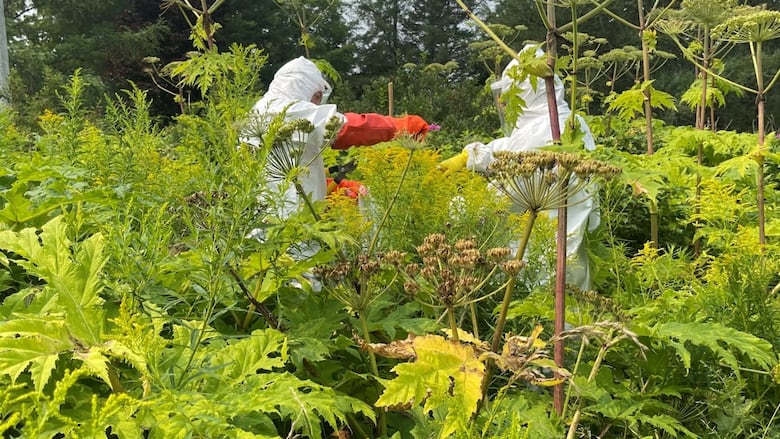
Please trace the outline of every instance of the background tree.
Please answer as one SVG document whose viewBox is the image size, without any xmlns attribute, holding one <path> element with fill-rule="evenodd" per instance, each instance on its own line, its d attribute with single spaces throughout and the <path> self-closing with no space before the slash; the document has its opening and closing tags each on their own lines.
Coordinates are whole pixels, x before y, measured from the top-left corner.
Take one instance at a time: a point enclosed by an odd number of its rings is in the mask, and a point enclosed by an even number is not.
<svg viewBox="0 0 780 439">
<path fill-rule="evenodd" d="M 15 106 L 22 115 L 35 115 L 45 108 L 56 108 L 55 92 L 77 68 L 81 68 L 84 79 L 93 86 L 92 103 L 103 93 L 127 87 L 130 80 L 150 92 L 150 96 L 161 104 L 169 100 L 159 98 L 161 93 L 144 72 L 144 57 L 153 55 L 164 59 L 183 55 L 189 46 L 185 25 L 175 16 L 162 18 L 159 0 L 96 0 L 80 1 L 30 0 L 12 0 L 7 3 L 6 16 L 8 21 L 9 53 L 12 73 L 11 88 L 16 99 Z M 157 106 L 156 111 L 165 111 L 165 107 Z"/>
<path fill-rule="evenodd" d="M 7 96 L 4 96 L 7 92 L 9 72 L 8 49 L 6 28 L 4 11 L 5 11 L 3 0 L 0 0 L 0 12 L 3 14 L 0 17 L 0 103 Z"/>
</svg>

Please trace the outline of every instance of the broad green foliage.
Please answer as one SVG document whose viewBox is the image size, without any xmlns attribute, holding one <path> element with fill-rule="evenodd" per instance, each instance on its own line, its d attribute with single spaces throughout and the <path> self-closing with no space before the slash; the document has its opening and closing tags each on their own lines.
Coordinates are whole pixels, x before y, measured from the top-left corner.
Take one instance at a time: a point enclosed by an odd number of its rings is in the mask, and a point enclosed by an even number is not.
<svg viewBox="0 0 780 439">
<path fill-rule="evenodd" d="M 654 89 L 651 81 L 635 85 L 634 87 L 629 90 L 623 92 L 609 100 L 609 111 L 616 111 L 619 117 L 626 120 L 632 119 L 645 114 L 644 101 L 646 92 L 649 91 L 651 98 L 651 104 L 654 109 L 668 109 L 677 110 L 674 101 L 674 97 L 667 93 Z"/>
<path fill-rule="evenodd" d="M 600 182 L 601 225 L 588 236 L 595 291 L 568 290 L 561 368 L 553 362 L 552 298 L 555 222 L 541 218 L 533 224 L 527 260 L 510 265 L 510 241 L 530 219 L 508 211 L 507 200 L 472 171 L 444 177 L 438 167 L 443 151 L 462 148 L 447 139 L 491 138 L 483 119 L 456 121 L 476 132 L 430 133 L 425 143 L 401 139 L 383 145 L 328 154 L 327 164 L 353 159 L 358 167 L 347 177 L 364 182 L 369 194 L 358 201 L 334 196 L 285 219 L 275 218 L 265 183 L 270 146 L 283 140 L 284 123 L 267 126 L 257 148 L 242 142 L 265 51 L 234 45 L 229 52 L 202 51 L 169 68 L 173 79 L 204 94 L 181 109 L 185 113 L 163 125 L 153 115 L 150 92 L 135 84 L 107 98 L 105 114 L 99 117 L 84 105 L 91 89 L 88 76 L 77 71 L 60 93 L 63 111 L 41 113 L 39 133 L 25 133 L 0 116 L 0 139 L 6 140 L 0 186 L 0 432 L 7 437 L 235 438 L 324 437 L 411 438 L 528 438 L 573 437 L 773 437 L 777 432 L 779 318 L 777 242 L 756 247 L 756 168 L 761 159 L 776 167 L 778 141 L 757 148 L 756 134 L 706 131 L 655 123 L 655 154 L 641 154 L 646 127 L 640 120 L 643 84 L 621 96 L 615 114 L 589 118 L 600 148 L 582 155 L 622 168 L 620 181 Z M 424 82 L 415 96 L 399 95 L 399 102 L 461 118 L 453 64 L 406 68 L 398 83 Z M 497 328 L 498 293 L 512 280 L 518 284 L 508 304 L 506 331 Z M 659 246 L 647 243 L 647 213 L 658 214 Z M 777 195 L 767 190 L 768 224 L 777 224 Z M 560 415 L 554 408 L 551 386 L 564 388 L 564 407 Z M 672 97 L 652 92 L 654 103 L 673 109 Z M 366 91 L 366 106 L 377 100 L 378 88 Z M 433 335 L 445 325 L 449 338 Z M 768 172 L 767 189 L 778 181 Z M 496 339 L 495 350 L 480 341 Z"/>
<path fill-rule="evenodd" d="M 72 244 L 65 235 L 65 225 L 59 216 L 42 227 L 39 235 L 37 229 L 27 228 L 18 233 L 8 231 L 0 232 L 0 248 L 20 256 L 11 260 L 25 269 L 30 274 L 38 277 L 47 284 L 42 294 L 48 295 L 46 289 L 51 289 L 59 310 L 63 313 L 62 318 L 51 321 L 45 317 L 41 322 L 44 332 L 38 333 L 31 329 L 37 326 L 26 320 L 16 320 L 19 315 L 3 323 L 8 356 L 3 363 L 5 372 L 15 379 L 25 370 L 30 363 L 34 363 L 34 380 L 39 391 L 46 384 L 59 354 L 74 348 L 84 349 L 73 356 L 83 361 L 86 366 L 110 385 L 105 357 L 94 347 L 100 344 L 104 332 L 105 316 L 102 300 L 99 296 L 101 285 L 98 275 L 105 261 L 103 238 L 98 234 L 78 245 L 75 252 L 71 253 Z M 44 341 L 39 347 L 33 348 L 38 340 Z M 10 261 L 5 258 L 4 265 L 8 266 Z M 16 338 L 16 333 L 28 335 Z M 24 321 L 25 325 L 19 326 Z"/>
<path fill-rule="evenodd" d="M 753 361 L 758 366 L 764 369 L 770 369 L 777 363 L 777 357 L 772 352 L 772 345 L 767 341 L 746 333 L 714 323 L 684 323 L 670 322 L 657 325 L 652 330 L 652 337 L 664 340 L 674 348 L 680 357 L 686 369 L 691 369 L 691 354 L 684 344 L 688 343 L 709 348 L 729 366 L 735 370 L 739 369 L 740 362 L 733 352 L 737 352 Z"/>
</svg>

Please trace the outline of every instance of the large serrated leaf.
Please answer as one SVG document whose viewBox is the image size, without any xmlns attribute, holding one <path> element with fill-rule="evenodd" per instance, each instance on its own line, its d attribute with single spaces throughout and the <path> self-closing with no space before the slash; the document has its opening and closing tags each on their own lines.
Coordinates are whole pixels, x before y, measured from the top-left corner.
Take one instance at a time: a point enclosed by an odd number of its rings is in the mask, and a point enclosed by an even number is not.
<svg viewBox="0 0 780 439">
<path fill-rule="evenodd" d="M 724 362 L 735 370 L 739 370 L 740 364 L 732 350 L 738 351 L 766 370 L 770 370 L 776 363 L 776 359 L 772 351 L 772 345 L 767 341 L 753 335 L 716 323 L 690 323 L 670 322 L 656 325 L 654 329 L 654 335 L 668 342 L 677 352 L 687 370 L 691 368 L 691 354 L 685 346 L 686 343 L 707 347 L 722 358 Z"/>
<path fill-rule="evenodd" d="M 222 370 L 223 377 L 233 385 L 244 381 L 246 377 L 257 374 L 261 371 L 269 371 L 275 368 L 282 368 L 287 360 L 287 344 L 285 335 L 278 331 L 268 329 L 268 330 L 255 330 L 250 337 L 230 344 L 211 358 L 211 366 L 227 365 Z"/>
<path fill-rule="evenodd" d="M 467 421 L 476 410 L 478 402 L 482 397 L 482 383 L 485 372 L 485 365 L 478 360 L 473 347 L 444 339 L 443 337 L 432 335 L 414 338 L 413 344 L 417 359 L 412 363 L 403 363 L 392 368 L 399 376 L 388 382 L 385 390 L 374 405 L 381 407 L 404 406 L 410 403 L 414 405 L 423 404 L 425 412 L 446 406 L 447 414 L 439 437 L 446 437 L 458 430 L 462 430 Z"/>
<path fill-rule="evenodd" d="M 20 256 L 15 261 L 29 272 L 44 280 L 56 291 L 58 303 L 65 312 L 65 318 L 70 334 L 83 345 L 94 345 L 101 342 L 102 329 L 105 321 L 101 305 L 103 300 L 98 296 L 101 287 L 98 274 L 106 261 L 106 257 L 103 253 L 103 239 L 101 235 L 95 235 L 80 243 L 76 247 L 75 253 L 70 252 L 72 243 L 67 239 L 66 227 L 61 217 L 56 217 L 43 226 L 39 235 L 37 229 L 27 228 L 17 233 L 10 231 L 0 232 L 0 248 L 13 252 Z"/>
<path fill-rule="evenodd" d="M 13 381 L 29 367 L 36 390 L 41 391 L 48 381 L 55 366 L 59 354 L 74 347 L 61 320 L 49 320 L 32 316 L 25 316 L 25 318 L 0 322 L 0 375 L 9 375 Z"/>
<path fill-rule="evenodd" d="M 332 389 L 307 380 L 302 380 L 290 374 L 267 373 L 255 376 L 248 380 L 247 385 L 255 390 L 251 394 L 244 397 L 243 405 L 265 413 L 279 413 L 283 419 L 288 419 L 293 422 L 297 429 L 303 430 L 305 437 L 322 437 L 322 421 L 337 429 L 340 424 L 346 422 L 348 413 L 359 413 L 371 419 L 375 416 L 370 406 L 355 398 L 341 394 Z"/>
<path fill-rule="evenodd" d="M 74 353 L 74 358 L 81 360 L 84 366 L 88 370 L 90 374 L 96 376 L 102 380 L 113 389 L 113 385 L 109 376 L 109 359 L 97 347 L 93 347 L 86 351 L 87 352 L 78 351 Z"/>
</svg>

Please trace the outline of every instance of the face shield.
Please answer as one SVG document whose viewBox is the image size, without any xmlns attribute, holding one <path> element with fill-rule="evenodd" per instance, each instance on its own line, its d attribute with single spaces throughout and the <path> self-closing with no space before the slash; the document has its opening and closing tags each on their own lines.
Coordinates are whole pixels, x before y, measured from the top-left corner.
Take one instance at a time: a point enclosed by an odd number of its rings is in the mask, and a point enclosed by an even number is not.
<svg viewBox="0 0 780 439">
<path fill-rule="evenodd" d="M 322 97 L 319 105 L 323 105 L 327 103 L 328 99 L 332 92 L 332 88 L 330 84 L 323 78 L 323 82 Z"/>
</svg>

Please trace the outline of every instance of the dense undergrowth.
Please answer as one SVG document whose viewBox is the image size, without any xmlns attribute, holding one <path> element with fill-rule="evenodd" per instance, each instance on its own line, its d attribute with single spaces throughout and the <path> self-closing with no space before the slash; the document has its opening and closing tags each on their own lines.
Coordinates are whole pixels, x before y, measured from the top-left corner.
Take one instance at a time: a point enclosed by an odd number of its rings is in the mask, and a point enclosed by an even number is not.
<svg viewBox="0 0 780 439">
<path fill-rule="evenodd" d="M 634 153 L 632 120 L 589 119 L 601 146 L 589 156 L 622 169 L 620 176 L 599 183 L 600 227 L 587 237 L 594 268 L 594 291 L 568 291 L 563 369 L 552 363 L 552 282 L 555 224 L 542 215 L 535 221 L 526 263 L 512 263 L 508 250 L 528 220 L 488 187 L 485 177 L 464 171 L 445 179 L 437 166 L 442 153 L 459 148 L 457 135 L 433 132 L 423 144 L 408 139 L 350 151 L 347 158 L 328 153 L 328 161 L 356 160 L 355 174 L 371 191 L 358 207 L 350 197 L 333 197 L 315 207 L 319 221 L 308 210 L 281 222 L 267 215 L 264 163 L 271 149 L 252 150 L 240 142 L 254 73 L 264 60 L 239 51 L 225 57 L 198 107 L 163 127 L 153 121 L 144 92 L 134 88 L 110 99 L 105 114 L 97 118 L 80 107 L 84 85 L 77 72 L 62 93 L 62 111 L 41 113 L 37 133 L 17 129 L 9 112 L 0 115 L 3 162 L 0 175 L 0 299 L 0 429 L 5 437 L 235 438 L 294 437 L 496 438 L 607 437 L 780 438 L 780 367 L 779 232 L 777 174 L 767 173 L 767 245 L 757 245 L 755 135 L 658 125 L 654 155 Z M 517 282 L 497 351 L 491 347 L 502 289 L 511 277 Z M 560 416 L 554 409 L 550 388 L 563 383 L 566 403 Z M 649 245 L 651 210 L 658 216 L 658 246 Z M 266 132 L 266 146 L 284 140 L 281 129 Z M 769 143 L 767 167 L 776 166 L 777 140 Z M 300 246 L 319 250 L 303 259 Z M 701 165 L 695 159 L 699 145 L 705 152 Z"/>
</svg>

